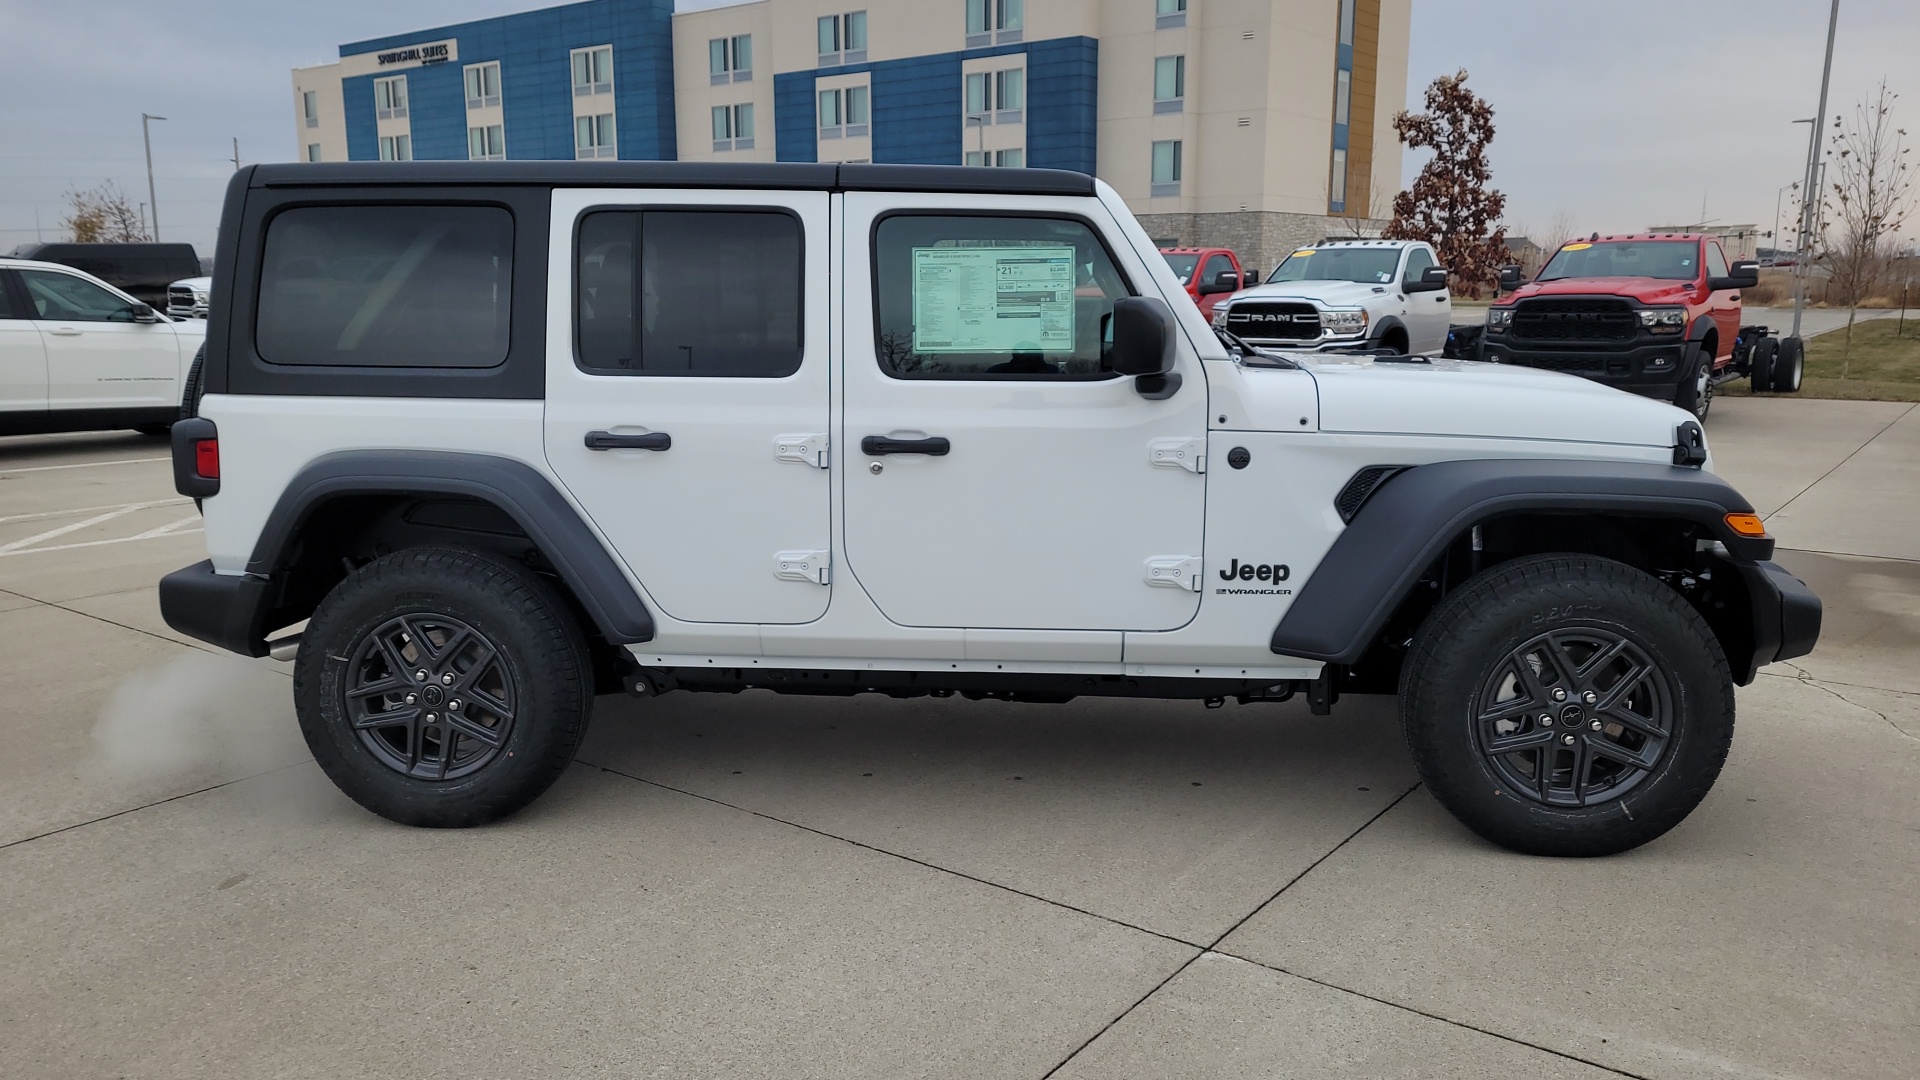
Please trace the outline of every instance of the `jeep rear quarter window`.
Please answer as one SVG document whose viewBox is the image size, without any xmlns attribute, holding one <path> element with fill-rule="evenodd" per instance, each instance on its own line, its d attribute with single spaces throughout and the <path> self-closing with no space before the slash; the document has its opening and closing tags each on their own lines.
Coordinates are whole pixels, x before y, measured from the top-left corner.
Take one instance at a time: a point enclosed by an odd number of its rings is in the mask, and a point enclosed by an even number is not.
<svg viewBox="0 0 1920 1080">
<path fill-rule="evenodd" d="M 1099 239 L 1087 225 L 1077 220 L 1031 216 L 947 215 L 897 215 L 882 219 L 875 229 L 876 354 L 885 373 L 898 378 L 994 379 L 999 378 L 1112 378 L 1107 355 L 1114 302 L 1132 292 Z"/>
<path fill-rule="evenodd" d="M 576 340 L 579 366 L 591 373 L 609 375 L 786 377 L 799 369 L 802 358 L 802 238 L 800 221 L 785 211 L 760 210 L 714 211 L 643 210 L 594 212 L 584 215 L 579 226 L 576 259 Z"/>
<path fill-rule="evenodd" d="M 512 276 L 513 217 L 507 209 L 491 206 L 335 205 L 284 209 L 267 223 L 255 337 L 259 356 L 270 364 L 381 367 L 485 368 L 499 365 L 507 357 Z"/>
</svg>

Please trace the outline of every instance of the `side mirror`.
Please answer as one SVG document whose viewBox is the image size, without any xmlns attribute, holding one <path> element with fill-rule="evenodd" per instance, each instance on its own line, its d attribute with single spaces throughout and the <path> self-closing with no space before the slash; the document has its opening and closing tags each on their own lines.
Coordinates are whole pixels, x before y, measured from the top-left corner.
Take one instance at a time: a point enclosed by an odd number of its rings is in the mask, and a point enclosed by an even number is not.
<svg viewBox="0 0 1920 1080">
<path fill-rule="evenodd" d="M 145 323 L 150 324 L 162 321 L 160 316 L 154 308 L 147 304 L 140 303 L 132 306 L 129 310 L 132 315 L 132 320 L 137 323 Z"/>
<path fill-rule="evenodd" d="M 1110 358 L 1112 371 L 1135 377 L 1137 389 L 1143 397 L 1155 399 L 1171 396 L 1180 386 L 1180 376 L 1174 372 L 1176 327 L 1173 313 L 1164 300 L 1154 297 L 1124 297 L 1115 302 Z"/>
<path fill-rule="evenodd" d="M 1522 270 L 1520 266 L 1515 264 L 1510 264 L 1500 268 L 1498 275 L 1498 283 L 1501 290 L 1510 291 L 1518 288 L 1522 282 Z"/>
<path fill-rule="evenodd" d="M 1448 271 L 1445 267 L 1431 266 L 1424 269 L 1419 277 L 1404 284 L 1403 291 L 1410 293 L 1441 291 L 1447 288 Z"/>
<path fill-rule="evenodd" d="M 1239 275 L 1230 269 L 1218 273 L 1212 278 L 1201 283 L 1199 289 L 1200 295 L 1209 295 L 1236 291 L 1241 287 Z"/>
<path fill-rule="evenodd" d="M 1752 260 L 1735 261 L 1731 266 L 1729 275 L 1722 277 L 1709 277 L 1707 284 L 1710 291 L 1756 288 L 1758 284 L 1758 264 Z"/>
<path fill-rule="evenodd" d="M 1243 269 L 1242 276 L 1241 288 L 1250 288 L 1260 283 L 1260 276 L 1257 270 L 1248 267 Z"/>
</svg>

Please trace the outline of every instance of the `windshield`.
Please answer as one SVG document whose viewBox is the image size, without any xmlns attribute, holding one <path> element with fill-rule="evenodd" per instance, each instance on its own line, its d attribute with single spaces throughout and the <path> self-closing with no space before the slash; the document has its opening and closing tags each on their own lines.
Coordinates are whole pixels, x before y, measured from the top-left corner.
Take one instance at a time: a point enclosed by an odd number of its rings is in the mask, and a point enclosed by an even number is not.
<svg viewBox="0 0 1920 1080">
<path fill-rule="evenodd" d="M 1580 242 L 1563 245 L 1535 279 L 1545 281 L 1574 278 L 1631 277 L 1684 281 L 1694 280 L 1699 274 L 1699 244 L 1695 241 L 1664 241 Z"/>
<path fill-rule="evenodd" d="M 1393 281 L 1401 250 L 1394 248 L 1331 248 L 1322 250 L 1305 248 L 1294 252 L 1280 264 L 1267 279 L 1268 283 L 1291 281 L 1324 280 L 1348 281 L 1371 284 L 1387 284 Z"/>
<path fill-rule="evenodd" d="M 1188 285 L 1191 281 L 1198 259 L 1197 254 L 1165 254 L 1163 255 L 1182 287 Z"/>
</svg>

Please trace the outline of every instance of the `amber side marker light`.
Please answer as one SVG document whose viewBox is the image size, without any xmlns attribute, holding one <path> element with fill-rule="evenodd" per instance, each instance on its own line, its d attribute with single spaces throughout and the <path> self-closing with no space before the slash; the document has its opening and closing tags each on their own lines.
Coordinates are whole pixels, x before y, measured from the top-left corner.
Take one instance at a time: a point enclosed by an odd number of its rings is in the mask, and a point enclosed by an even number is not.
<svg viewBox="0 0 1920 1080">
<path fill-rule="evenodd" d="M 1764 524 L 1758 516 L 1750 513 L 1728 513 L 1724 519 L 1729 528 L 1737 535 L 1749 538 L 1767 538 L 1767 533 Z"/>
</svg>

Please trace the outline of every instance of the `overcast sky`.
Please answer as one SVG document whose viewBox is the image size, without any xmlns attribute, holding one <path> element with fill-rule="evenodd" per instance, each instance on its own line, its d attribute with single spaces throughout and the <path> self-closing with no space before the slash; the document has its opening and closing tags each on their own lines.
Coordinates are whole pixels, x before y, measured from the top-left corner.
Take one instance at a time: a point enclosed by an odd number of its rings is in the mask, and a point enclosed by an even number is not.
<svg viewBox="0 0 1920 1080">
<path fill-rule="evenodd" d="M 1704 220 L 1772 226 L 1778 189 L 1799 176 L 1807 129 L 1790 122 L 1815 110 L 1827 10 L 1824 0 L 1585 0 L 1415 0 L 1408 96 L 1414 107 L 1430 79 L 1463 67 L 1496 111 L 1493 182 L 1509 196 L 1507 222 L 1539 233 L 1561 215 L 1579 232 L 1687 223 Z M 36 238 L 36 215 L 47 239 L 58 238 L 64 191 L 113 179 L 134 201 L 147 201 L 139 116 L 142 111 L 170 118 L 152 125 L 162 238 L 188 241 L 209 254 L 236 135 L 242 162 L 291 160 L 296 153 L 289 69 L 334 59 L 342 42 L 543 6 L 542 0 L 302 0 L 68 0 L 64 3 L 0 0 L 0 252 Z M 1920 133 L 1920 1 L 1843 0 L 1829 113 L 1844 112 L 1887 77 L 1906 125 Z M 1409 179 L 1420 162 L 1408 154 Z"/>
</svg>

